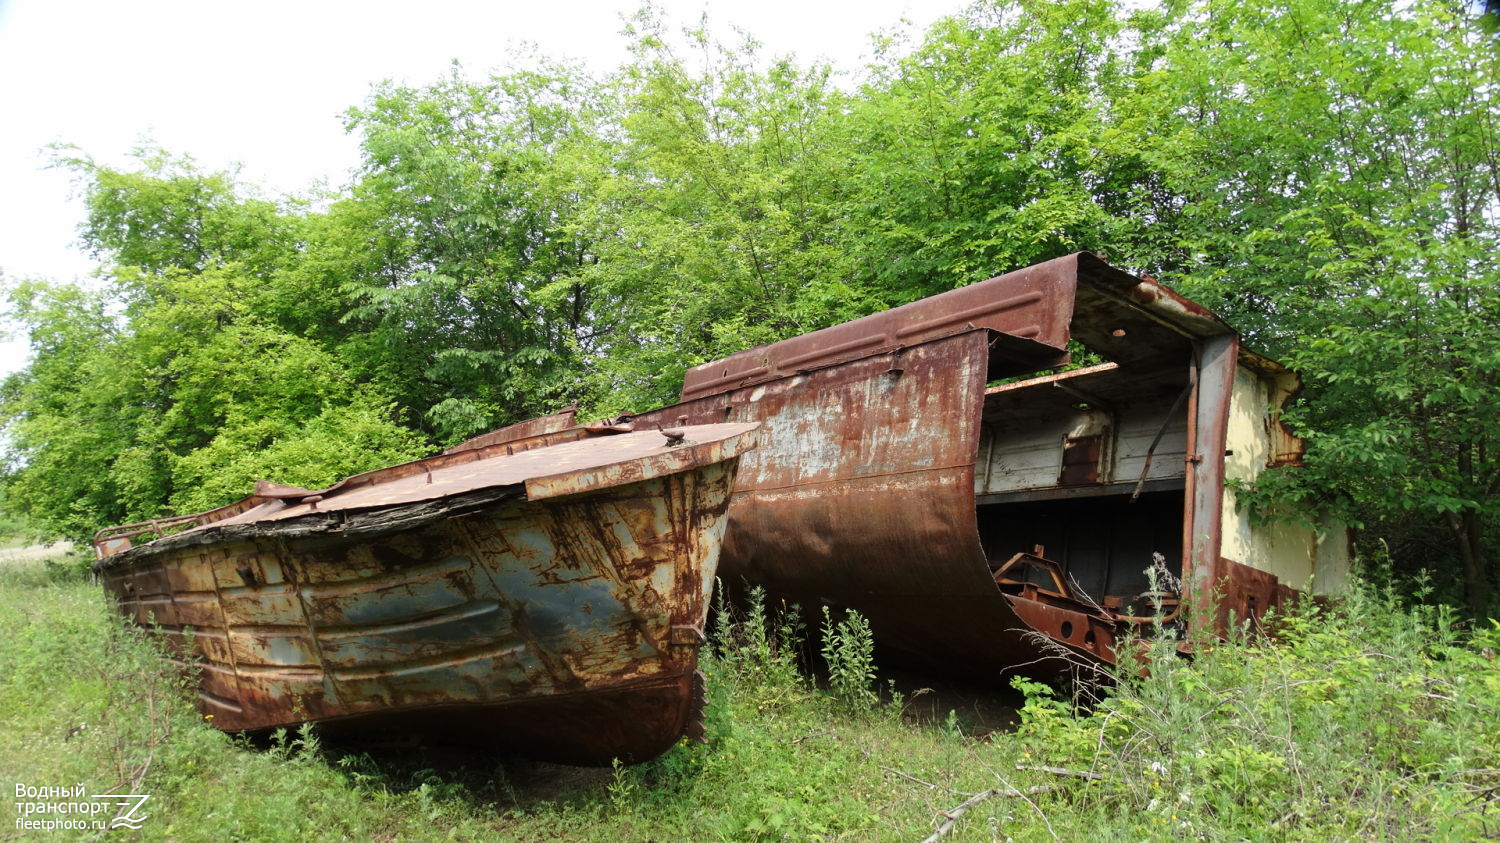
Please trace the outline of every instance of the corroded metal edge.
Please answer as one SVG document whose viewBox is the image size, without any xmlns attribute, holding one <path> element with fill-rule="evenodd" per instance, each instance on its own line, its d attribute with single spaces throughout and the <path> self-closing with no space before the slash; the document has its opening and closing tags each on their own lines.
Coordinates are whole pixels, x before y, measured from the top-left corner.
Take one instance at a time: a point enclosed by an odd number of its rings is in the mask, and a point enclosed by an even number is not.
<svg viewBox="0 0 1500 843">
<path fill-rule="evenodd" d="M 206 512 L 100 529 L 94 538 L 98 569 L 128 562 L 135 540 L 143 535 L 159 535 L 154 541 L 202 543 L 202 538 L 182 539 L 209 531 L 227 531 L 228 536 L 243 534 L 247 522 L 298 521 L 289 533 L 337 531 L 345 516 L 354 519 L 350 529 L 379 530 L 355 512 L 388 509 L 396 521 L 438 516 L 452 504 L 440 502 L 472 495 L 484 486 L 500 497 L 520 494 L 537 499 L 584 492 L 637 481 L 732 457 L 755 447 L 754 424 L 718 425 L 694 427 L 692 437 L 672 446 L 651 431 L 628 437 L 596 436 L 579 427 L 437 456 L 354 475 L 317 492 L 260 483 L 258 494 Z M 428 484 L 445 472 L 465 475 L 453 481 L 428 486 L 419 497 L 435 506 L 412 508 L 418 501 L 379 499 L 369 490 L 425 476 Z M 539 467 L 519 472 L 490 471 L 490 476 L 473 476 L 476 463 L 502 467 L 511 461 Z M 549 464 L 541 449 L 558 445 L 556 465 Z M 656 444 L 643 449 L 641 442 Z"/>
<path fill-rule="evenodd" d="M 801 336 L 746 350 L 687 370 L 681 397 L 686 401 L 894 351 L 975 329 L 988 329 L 1004 335 L 1009 355 L 1037 369 L 1064 361 L 1079 255 L 1074 255 L 1047 262 Z"/>
<path fill-rule="evenodd" d="M 478 435 L 446 449 L 441 453 L 448 454 L 479 449 L 494 445 L 506 444 L 562 431 L 575 427 L 576 405 L 556 413 L 530 419 Z"/>
</svg>

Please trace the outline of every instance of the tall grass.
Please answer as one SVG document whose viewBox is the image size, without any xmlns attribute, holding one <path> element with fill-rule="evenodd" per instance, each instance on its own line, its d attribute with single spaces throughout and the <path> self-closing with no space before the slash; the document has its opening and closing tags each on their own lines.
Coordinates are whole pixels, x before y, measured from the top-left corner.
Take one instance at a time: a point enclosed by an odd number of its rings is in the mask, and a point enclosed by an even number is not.
<svg viewBox="0 0 1500 843">
<path fill-rule="evenodd" d="M 1439 609 L 1406 610 L 1383 598 L 1360 593 L 1336 610 L 1310 608 L 1281 619 L 1278 639 L 1244 631 L 1233 644 L 1205 647 L 1189 662 L 1163 641 L 1147 654 L 1149 671 L 1126 675 L 1084 706 L 1037 683 L 1020 682 L 1029 695 L 1018 732 L 973 739 L 957 722 L 913 724 L 902 717 L 902 701 L 876 697 L 867 625 L 855 614 L 824 618 L 819 681 L 808 679 L 806 633 L 797 614 L 752 598 L 742 614 L 722 609 L 703 660 L 710 687 L 706 743 L 683 742 L 658 759 L 634 767 L 582 770 L 441 748 L 394 750 L 322 743 L 313 729 L 285 732 L 259 743 L 221 734 L 194 713 L 184 686 L 144 636 L 117 621 L 78 560 L 0 566 L 0 785 L 129 787 L 151 795 L 140 836 L 148 840 L 460 839 L 560 840 L 920 840 L 944 825 L 957 840 L 1354 839 L 1473 839 L 1499 834 L 1500 626 L 1472 634 Z M 0 837 L 23 837 L 5 820 Z"/>
<path fill-rule="evenodd" d="M 1087 833 L 1091 839 L 1187 838 L 1273 840 L 1383 839 L 1468 840 L 1500 837 L 1500 661 L 1500 623 L 1474 632 L 1462 629 L 1446 606 L 1405 607 L 1391 596 L 1357 590 L 1333 609 L 1309 604 L 1254 629 L 1242 625 L 1229 642 L 1198 642 L 1199 654 L 1189 662 L 1178 655 L 1173 641 L 1157 641 L 1146 656 L 1145 675 L 1126 675 L 1085 710 L 1032 682 L 1015 741 L 1029 760 L 1017 774 L 1024 783 L 1065 775 L 1073 784 L 1036 801 L 1058 836 Z"/>
</svg>

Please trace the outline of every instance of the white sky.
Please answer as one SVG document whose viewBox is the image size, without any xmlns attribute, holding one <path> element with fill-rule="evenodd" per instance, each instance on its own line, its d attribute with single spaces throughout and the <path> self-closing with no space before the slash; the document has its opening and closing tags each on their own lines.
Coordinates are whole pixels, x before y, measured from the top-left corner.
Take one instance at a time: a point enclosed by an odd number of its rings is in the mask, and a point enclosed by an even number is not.
<svg viewBox="0 0 1500 843">
<path fill-rule="evenodd" d="M 146 139 L 213 169 L 241 165 L 240 177 L 273 193 L 301 192 L 320 179 L 340 187 L 357 161 L 357 143 L 343 132 L 342 112 L 363 101 L 371 85 L 387 78 L 419 85 L 437 79 L 456 58 L 472 76 L 505 64 L 511 46 L 534 41 L 547 56 L 583 59 L 599 72 L 616 67 L 627 55 L 622 20 L 640 5 L 634 0 L 530 0 L 395 2 L 391 0 L 264 0 L 254 3 L 187 0 L 0 0 L 0 271 L 10 278 L 37 277 L 61 280 L 88 275 L 93 265 L 74 245 L 82 206 L 71 198 L 68 174 L 47 168 L 43 147 L 56 142 L 73 144 L 100 161 L 124 164 L 129 151 Z M 754 34 L 769 54 L 825 59 L 851 72 L 862 68 L 873 31 L 893 29 L 904 16 L 920 27 L 961 8 L 963 0 L 862 0 L 856 3 L 809 0 L 657 0 L 674 24 L 693 24 L 707 10 L 712 28 L 728 38 L 731 24 Z M 0 343 L 0 374 L 23 364 L 22 343 Z"/>
</svg>

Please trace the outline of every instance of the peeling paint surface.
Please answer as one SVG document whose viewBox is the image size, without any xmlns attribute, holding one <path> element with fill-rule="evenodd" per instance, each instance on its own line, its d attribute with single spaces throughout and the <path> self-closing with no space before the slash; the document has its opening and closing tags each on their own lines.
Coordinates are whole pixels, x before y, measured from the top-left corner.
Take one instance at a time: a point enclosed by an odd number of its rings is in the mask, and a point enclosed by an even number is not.
<svg viewBox="0 0 1500 843">
<path fill-rule="evenodd" d="M 595 764 L 651 758 L 697 727 L 702 691 L 696 660 L 738 460 L 753 444 L 753 424 L 690 427 L 686 444 L 663 456 L 657 432 L 576 440 L 547 461 L 547 448 L 458 466 L 415 489 L 412 474 L 347 491 L 351 506 L 309 509 L 250 522 L 243 515 L 179 532 L 102 560 L 98 569 L 122 612 L 166 637 L 181 660 L 202 664 L 199 707 L 219 728 L 232 731 L 319 722 L 325 733 L 403 732 L 478 743 L 556 761 Z M 425 487 L 443 484 L 471 492 L 430 496 Z M 539 497 L 527 496 L 527 483 L 545 477 Z M 381 519 L 409 526 L 383 533 Z M 361 520 L 336 521 L 339 514 L 357 511 Z"/>
</svg>

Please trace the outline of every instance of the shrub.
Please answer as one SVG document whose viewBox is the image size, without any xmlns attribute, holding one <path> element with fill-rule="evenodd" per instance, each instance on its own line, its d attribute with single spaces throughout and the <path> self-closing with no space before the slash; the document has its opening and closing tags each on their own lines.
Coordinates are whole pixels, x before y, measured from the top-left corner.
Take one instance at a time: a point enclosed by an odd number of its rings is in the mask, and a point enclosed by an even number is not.
<svg viewBox="0 0 1500 843">
<path fill-rule="evenodd" d="M 822 608 L 823 615 L 821 652 L 827 668 L 829 691 L 851 711 L 870 711 L 879 700 L 874 687 L 876 676 L 874 658 L 874 639 L 868 621 L 856 611 L 849 611 L 838 621 L 833 621 L 828 606 Z"/>
<path fill-rule="evenodd" d="M 1040 683 L 1019 683 L 1028 696 L 1017 737 L 1036 764 L 1071 769 L 1081 781 L 1051 800 L 1058 816 L 1076 818 L 1082 827 L 1128 837 L 1165 835 L 1293 839 L 1340 837 L 1471 838 L 1500 831 L 1500 808 L 1493 804 L 1500 782 L 1500 675 L 1492 644 L 1497 632 L 1466 633 L 1444 606 L 1404 609 L 1395 598 L 1359 591 L 1333 611 L 1309 603 L 1273 621 L 1275 638 L 1243 628 L 1235 644 L 1203 647 L 1192 660 L 1179 657 L 1170 642 L 1157 642 L 1143 675 L 1120 674 L 1097 705 L 1076 714 Z"/>
</svg>

